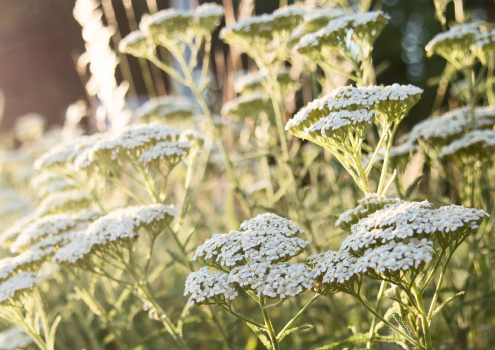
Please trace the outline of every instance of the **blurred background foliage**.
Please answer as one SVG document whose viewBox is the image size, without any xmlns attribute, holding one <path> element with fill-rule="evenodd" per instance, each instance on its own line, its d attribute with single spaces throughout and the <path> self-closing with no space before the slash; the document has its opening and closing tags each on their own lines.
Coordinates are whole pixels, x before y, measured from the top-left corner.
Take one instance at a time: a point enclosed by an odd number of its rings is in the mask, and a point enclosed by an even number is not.
<svg viewBox="0 0 495 350">
<path fill-rule="evenodd" d="M 16 117 L 28 113 L 39 113 L 46 117 L 49 125 L 62 124 L 67 106 L 86 95 L 83 83 L 77 73 L 74 61 L 84 48 L 80 25 L 75 21 L 72 12 L 75 2 L 67 0 L 1 0 L 0 7 L 0 88 L 5 96 L 5 105 L 0 128 L 7 129 L 13 125 Z M 374 2 L 374 7 L 379 6 L 393 18 L 378 39 L 373 52 L 375 65 L 382 72 L 378 77 L 378 84 L 411 83 L 426 90 L 421 100 L 402 125 L 403 132 L 418 121 L 427 118 L 433 109 L 455 103 L 449 100 L 450 85 L 446 87 L 446 97 L 435 103 L 439 77 L 445 65 L 445 60 L 438 56 L 431 58 L 425 58 L 424 46 L 433 36 L 443 30 L 435 17 L 435 10 L 432 0 L 381 0 Z M 495 2 L 491 0 L 468 0 L 463 2 L 465 11 L 475 19 L 495 21 Z M 130 32 L 126 18 L 126 9 L 124 5 L 131 1 L 112 0 L 122 38 Z M 138 96 L 147 93 L 137 59 L 129 56 L 129 62 Z M 280 4 L 275 0 L 255 0 L 255 14 L 271 13 Z M 146 0 L 131 2 L 138 21 L 147 9 Z M 157 2 L 159 9 L 180 5 L 182 0 L 176 2 L 161 0 Z M 447 6 L 447 21 L 454 20 L 454 2 Z M 217 51 L 222 44 L 216 39 Z M 246 69 L 249 63 L 244 58 L 243 63 Z M 238 6 L 239 1 L 233 0 L 234 7 Z M 302 100 L 297 103 L 298 107 L 304 105 Z M 166 88 L 168 83 L 164 77 Z"/>
</svg>

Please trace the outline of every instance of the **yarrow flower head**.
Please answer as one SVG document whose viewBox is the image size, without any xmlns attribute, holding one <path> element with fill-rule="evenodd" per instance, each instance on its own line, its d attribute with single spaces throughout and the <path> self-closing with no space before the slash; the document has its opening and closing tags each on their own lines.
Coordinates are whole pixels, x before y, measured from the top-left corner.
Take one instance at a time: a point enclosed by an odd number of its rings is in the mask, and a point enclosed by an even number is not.
<svg viewBox="0 0 495 350">
<path fill-rule="evenodd" d="M 442 246 L 458 241 L 471 234 L 488 214 L 483 211 L 454 205 L 442 207 L 438 209 L 428 209 L 431 205 L 428 201 L 418 202 L 405 202 L 401 201 L 379 210 L 360 221 L 351 227 L 351 235 L 346 238 L 342 244 L 340 250 L 349 251 L 356 255 L 361 255 L 369 248 L 374 248 L 390 242 L 406 242 L 412 238 L 435 240 Z"/>
<path fill-rule="evenodd" d="M 287 264 L 288 260 L 302 252 L 308 243 L 296 236 L 303 231 L 289 220 L 273 214 L 263 214 L 242 223 L 239 231 L 233 231 L 228 234 L 216 234 L 197 249 L 194 259 L 200 260 L 209 266 L 219 268 L 225 271 L 216 273 L 214 282 L 222 286 L 221 290 L 228 290 L 231 299 L 221 299 L 225 303 L 229 303 L 237 294 L 238 289 L 254 290 L 268 298 L 284 299 L 297 295 L 306 290 L 312 285 L 313 281 L 311 270 L 306 264 Z M 191 304 L 200 304 L 209 298 L 206 294 L 210 289 L 203 287 L 196 287 L 198 283 L 194 282 L 195 289 L 186 283 L 186 294 L 192 294 Z M 192 282 L 206 273 L 210 274 L 206 267 L 197 272 L 192 273 L 187 280 Z M 197 302 L 197 295 L 201 296 Z M 224 272 L 230 270 L 228 274 Z"/>
<path fill-rule="evenodd" d="M 142 20 L 140 24 L 140 28 L 146 35 L 150 37 L 155 44 L 169 48 L 178 41 L 183 41 L 187 43 L 192 43 L 195 38 L 200 39 L 211 34 L 219 24 L 224 12 L 222 7 L 213 3 L 206 3 L 198 7 L 193 11 L 189 11 L 171 8 L 172 9 L 163 10 Z"/>
<path fill-rule="evenodd" d="M 211 302 L 219 304 L 230 304 L 238 295 L 237 290 L 228 281 L 229 274 L 219 271 L 213 271 L 212 273 L 206 265 L 198 271 L 190 274 L 185 283 L 185 290 L 184 295 L 191 295 L 188 302 L 189 306 L 209 304 Z"/>
<path fill-rule="evenodd" d="M 18 255 L 13 257 L 8 257 L 0 260 L 0 282 L 5 280 L 17 272 L 29 270 L 33 270 L 37 271 L 41 265 L 53 251 L 53 247 L 47 247 L 43 248 L 37 249 L 32 249 L 25 251 Z"/>
<path fill-rule="evenodd" d="M 259 72 L 247 74 L 248 75 L 238 76 L 235 83 L 235 91 L 244 95 L 257 92 L 263 92 L 267 93 L 265 86 L 267 74 L 266 71 L 259 71 Z M 287 91 L 287 90 L 294 91 L 298 90 L 300 86 L 298 79 L 294 77 L 291 71 L 286 69 L 281 69 L 277 74 L 277 80 L 280 85 L 282 90 Z"/>
<path fill-rule="evenodd" d="M 152 98 L 141 106 L 135 113 L 135 118 L 138 120 L 148 122 L 163 122 L 178 127 L 186 121 L 200 114 L 200 112 L 196 103 L 192 99 L 181 97 L 159 97 L 157 98 Z"/>
<path fill-rule="evenodd" d="M 477 34 L 475 37 L 475 40 L 471 47 L 471 49 L 474 53 L 480 60 L 483 65 L 487 65 L 493 57 L 495 50 L 495 29 L 492 29 L 485 32 Z"/>
<path fill-rule="evenodd" d="M 244 94 L 237 98 L 224 104 L 221 111 L 222 114 L 228 116 L 236 118 L 234 119 L 239 119 L 243 118 L 247 116 L 257 117 L 260 113 L 273 114 L 273 106 L 269 95 L 265 93 L 259 92 L 253 92 L 255 93 Z"/>
<path fill-rule="evenodd" d="M 37 191 L 39 196 L 43 198 L 49 195 L 57 192 L 61 192 L 73 189 L 73 186 L 69 183 L 61 178 L 60 176 L 55 173 L 44 171 L 38 175 L 34 177 L 31 181 L 31 187 Z"/>
<path fill-rule="evenodd" d="M 163 141 L 177 141 L 180 136 L 181 132 L 174 128 L 158 123 L 150 123 L 146 124 L 138 124 L 127 127 L 114 134 L 103 137 L 96 143 L 81 154 L 77 158 L 74 163 L 77 170 L 92 171 L 95 167 L 103 169 L 107 168 L 118 167 L 119 162 L 136 162 L 142 153 L 152 147 L 157 143 Z"/>
<path fill-rule="evenodd" d="M 289 264 L 283 262 L 275 264 L 251 262 L 247 264 L 233 269 L 230 273 L 228 279 L 229 283 L 246 289 L 253 290 L 269 298 L 285 299 L 289 297 L 293 297 L 303 292 L 312 286 L 313 280 L 311 269 L 308 265 L 299 263 Z"/>
<path fill-rule="evenodd" d="M 304 21 L 301 25 L 303 28 L 303 33 L 306 34 L 315 32 L 324 27 L 332 20 L 339 17 L 346 15 L 346 12 L 340 8 L 324 6 L 325 7 L 317 7 L 307 11 L 304 17 Z"/>
<path fill-rule="evenodd" d="M 53 193 L 49 195 L 41 201 L 38 207 L 34 214 L 40 217 L 46 215 L 64 212 L 77 211 L 89 207 L 92 200 L 92 197 L 87 193 L 76 190 L 72 190 L 70 191 Z"/>
<path fill-rule="evenodd" d="M 446 159 L 453 160 L 463 163 L 467 156 L 472 155 L 478 160 L 491 160 L 493 156 L 493 152 L 495 151 L 495 132 L 490 129 L 488 130 L 472 130 L 443 148 L 439 155 L 440 159 Z"/>
<path fill-rule="evenodd" d="M 280 261 L 286 261 L 302 252 L 308 243 L 296 236 L 303 231 L 288 220 L 273 214 L 262 214 L 253 219 L 245 221 L 241 225 L 241 231 L 233 231 L 228 234 L 216 234 L 197 249 L 194 259 L 199 259 L 208 265 L 232 268 L 238 265 L 244 264 L 248 261 L 259 262 L 267 262 L 274 263 Z"/>
<path fill-rule="evenodd" d="M 359 88 L 350 86 L 338 88 L 327 95 L 313 101 L 299 111 L 286 125 L 286 130 L 299 137 L 322 143 L 321 137 L 328 137 L 323 141 L 327 141 L 335 136 L 341 139 L 349 132 L 360 132 L 363 138 L 367 127 L 371 125 L 375 119 L 392 121 L 404 118 L 408 111 L 418 102 L 423 90 L 411 85 L 403 86 L 395 84 L 387 87 L 372 86 Z"/>
<path fill-rule="evenodd" d="M 341 290 L 345 290 L 355 279 L 357 275 L 355 269 L 355 265 L 358 259 L 346 251 L 328 251 L 323 253 L 312 255 L 308 259 L 312 267 L 313 267 L 312 272 L 314 280 L 312 290 L 318 293 L 325 294 L 333 293 Z"/>
<path fill-rule="evenodd" d="M 425 238 L 421 239 L 413 238 L 406 242 L 392 242 L 385 244 L 373 249 L 368 249 L 356 262 L 354 268 L 356 273 L 367 274 L 377 274 L 387 272 L 391 273 L 401 271 L 406 271 L 410 269 L 420 270 L 425 263 L 430 263 L 432 259 L 433 247 L 433 242 Z"/>
<path fill-rule="evenodd" d="M 473 127 L 476 129 L 486 129 L 492 128 L 495 124 L 495 106 L 488 106 L 486 107 L 477 107 L 474 111 L 474 121 L 472 117 L 470 109 L 466 107 L 455 109 L 435 118 L 425 120 L 415 125 L 409 133 L 403 136 L 400 140 L 404 144 L 408 143 L 417 144 L 420 139 L 431 147 L 442 147 L 461 137 L 467 131 Z"/>
<path fill-rule="evenodd" d="M 85 210 L 78 213 L 62 213 L 45 216 L 36 219 L 27 225 L 17 230 L 17 225 L 13 225 L 17 235 L 10 248 L 12 252 L 28 249 L 33 244 L 47 237 L 51 237 L 71 231 L 76 231 L 85 229 L 89 224 L 104 214 L 100 211 Z M 12 241 L 13 237 L 10 238 Z"/>
<path fill-rule="evenodd" d="M 300 42 L 293 48 L 298 52 L 311 58 L 317 60 L 324 60 L 329 53 L 334 53 L 345 56 L 348 55 L 348 51 L 349 39 L 356 45 L 363 47 L 369 50 L 378 36 L 381 32 L 390 18 L 389 16 L 380 11 L 359 13 L 344 16 L 340 16 L 330 21 L 322 28 L 315 32 L 311 32 L 301 37 Z M 357 58 L 362 59 L 362 57 Z"/>
<path fill-rule="evenodd" d="M 138 57 L 153 57 L 156 47 L 156 46 L 151 39 L 143 31 L 137 30 L 132 32 L 125 37 L 120 40 L 119 47 L 119 51 L 125 53 Z"/>
<path fill-rule="evenodd" d="M 36 272 L 23 271 L 19 273 L 12 276 L 0 284 L 0 304 L 5 304 L 9 303 L 11 299 L 16 300 L 22 292 L 28 291 L 37 285 L 37 277 Z"/>
<path fill-rule="evenodd" d="M 35 163 L 35 167 L 38 169 L 42 169 L 56 172 L 68 166 L 70 167 L 77 156 L 78 156 L 91 147 L 96 144 L 100 136 L 99 134 L 92 136 L 83 136 L 72 141 L 67 142 L 52 149 L 41 156 Z"/>
<path fill-rule="evenodd" d="M 259 58 L 259 53 L 269 50 L 269 43 L 271 48 L 276 48 L 277 44 L 271 41 L 285 42 L 288 46 L 291 33 L 302 21 L 306 11 L 298 7 L 292 5 L 277 9 L 271 14 L 267 14 L 249 17 L 239 21 L 232 25 L 222 29 L 220 36 L 224 41 L 230 45 L 238 46 L 244 52 L 253 57 Z"/>
<path fill-rule="evenodd" d="M 387 208 L 394 204 L 401 202 L 399 198 L 389 198 L 384 196 L 380 196 L 375 193 L 368 193 L 365 197 L 358 201 L 358 205 L 356 208 L 350 209 L 340 215 L 334 226 L 340 227 L 345 230 L 350 230 L 351 226 L 355 224 L 360 220 L 365 217 L 366 217 L 380 209 Z"/>
<path fill-rule="evenodd" d="M 458 68 L 465 66 L 469 66 L 473 64 L 473 58 L 470 50 L 476 39 L 481 33 L 481 23 L 473 22 L 475 23 L 469 23 L 459 24 L 445 32 L 436 35 L 425 47 L 428 56 L 432 56 L 434 54 L 440 55 L 448 61 L 452 63 Z"/>
<path fill-rule="evenodd" d="M 120 242 L 127 240 L 133 240 L 138 237 L 138 231 L 143 228 L 150 236 L 155 237 L 159 235 L 165 228 L 178 214 L 174 208 L 163 204 L 153 204 L 146 206 L 132 206 L 115 210 L 91 223 L 82 233 L 75 237 L 71 243 L 58 250 L 53 257 L 53 261 L 57 263 L 75 263 L 82 259 L 93 251 L 110 249 Z"/>
</svg>

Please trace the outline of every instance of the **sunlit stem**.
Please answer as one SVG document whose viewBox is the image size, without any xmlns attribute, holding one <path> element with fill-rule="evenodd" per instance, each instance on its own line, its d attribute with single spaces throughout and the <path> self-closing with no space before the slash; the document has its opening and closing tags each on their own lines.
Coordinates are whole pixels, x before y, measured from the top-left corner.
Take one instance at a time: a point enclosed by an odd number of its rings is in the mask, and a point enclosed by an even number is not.
<svg viewBox="0 0 495 350">
<path fill-rule="evenodd" d="M 315 294 L 306 305 L 302 308 L 300 310 L 285 326 L 279 333 L 277 336 L 277 339 L 280 340 L 280 339 L 286 330 L 287 331 L 292 325 L 306 310 L 320 295 L 321 294 Z"/>
<path fill-rule="evenodd" d="M 393 145 L 394 138 L 397 131 L 399 125 L 399 121 L 395 121 L 393 127 L 391 131 L 389 131 L 389 138 L 388 140 L 386 152 L 384 156 L 383 165 L 379 184 L 377 192 L 379 196 L 385 194 L 382 192 L 384 192 L 386 181 L 386 176 L 388 168 L 388 165 L 390 157 L 390 152 Z"/>
<path fill-rule="evenodd" d="M 266 326 L 255 321 L 241 314 L 239 314 L 234 311 L 225 305 L 219 304 L 220 307 L 232 315 L 238 318 L 243 321 L 254 325 L 262 329 L 266 329 Z"/>
<path fill-rule="evenodd" d="M 234 187 L 234 191 L 239 194 L 241 204 L 249 216 L 252 216 L 252 209 L 248 202 L 244 192 L 240 188 L 237 178 L 234 172 L 232 162 L 227 152 L 224 144 L 218 130 L 216 129 L 212 114 L 207 103 L 206 102 L 203 95 L 203 91 L 199 89 L 195 82 L 191 71 L 188 67 L 183 56 L 181 55 L 177 55 L 175 56 L 185 76 L 183 84 L 190 88 L 199 104 L 204 114 L 210 121 L 210 122 L 214 127 L 215 139 L 217 146 L 224 161 L 227 173 Z M 204 55 L 210 55 L 210 52 L 204 51 Z M 211 45 L 206 45 L 205 49 L 210 49 Z"/>
<path fill-rule="evenodd" d="M 376 320 L 376 316 L 373 316 L 369 332 L 369 340 L 368 340 L 366 349 L 370 350 L 371 349 L 372 349 L 374 334 L 375 335 Z M 377 297 L 377 299 L 375 309 L 378 311 L 380 307 L 383 298 L 387 283 L 386 281 L 382 281 L 381 284 Z"/>
<path fill-rule="evenodd" d="M 416 301 L 420 315 L 424 338 L 425 344 L 425 350 L 433 350 L 430 330 L 430 323 L 424 307 L 422 296 L 419 290 L 414 283 L 411 290 L 416 300 Z"/>
<path fill-rule="evenodd" d="M 267 311 L 264 307 L 266 306 L 266 299 L 263 295 L 260 298 L 260 304 L 267 331 L 268 331 L 273 348 L 273 350 L 280 350 L 279 343 L 274 330 L 273 325 Z"/>
<path fill-rule="evenodd" d="M 402 336 L 417 347 L 424 350 L 426 349 L 425 346 L 420 343 L 416 340 L 414 339 L 405 332 L 391 323 L 382 316 L 371 306 L 358 294 L 352 294 L 363 306 L 386 325 L 393 330 Z"/>
</svg>

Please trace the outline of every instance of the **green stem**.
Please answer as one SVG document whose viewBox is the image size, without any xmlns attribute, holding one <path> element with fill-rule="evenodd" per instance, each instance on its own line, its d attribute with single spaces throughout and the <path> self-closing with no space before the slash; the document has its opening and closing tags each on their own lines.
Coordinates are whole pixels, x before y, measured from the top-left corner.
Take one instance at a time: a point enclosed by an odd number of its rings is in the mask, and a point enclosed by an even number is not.
<svg viewBox="0 0 495 350">
<path fill-rule="evenodd" d="M 243 315 L 237 313 L 224 305 L 221 304 L 217 306 L 219 306 L 223 309 L 229 313 L 245 322 L 252 324 L 262 329 L 266 329 L 266 326 L 255 321 Z"/>
<path fill-rule="evenodd" d="M 289 329 L 292 325 L 305 311 L 320 295 L 321 294 L 315 294 L 309 302 L 302 308 L 300 310 L 285 326 L 279 333 L 277 336 L 277 338 L 279 341 L 281 337 L 285 331 Z"/>
<path fill-rule="evenodd" d="M 280 350 L 279 343 L 273 327 L 273 325 L 267 311 L 264 307 L 266 306 L 266 298 L 262 295 L 260 299 L 260 304 L 267 331 L 268 331 L 272 343 L 273 349 L 274 350 Z"/>
<path fill-rule="evenodd" d="M 445 262 L 438 280 L 434 296 L 433 296 L 427 316 L 427 321 L 430 322 L 433 316 L 434 308 L 435 310 L 435 305 L 439 295 L 440 290 L 442 286 L 445 275 L 451 258 L 452 257 L 455 250 L 456 249 L 452 249 Z"/>
<path fill-rule="evenodd" d="M 375 333 L 376 320 L 376 316 L 373 316 L 369 332 L 369 340 L 368 340 L 366 349 L 372 349 L 372 346 Z M 381 303 L 386 287 L 387 283 L 387 282 L 382 280 L 381 284 L 377 297 L 377 299 L 375 309 L 378 311 L 380 307 Z"/>
<path fill-rule="evenodd" d="M 389 140 L 388 140 L 386 153 L 384 157 L 383 165 L 379 184 L 378 189 L 377 191 L 378 195 L 383 195 L 382 191 L 384 190 L 386 174 L 387 174 L 389 160 L 390 156 L 390 152 L 393 144 L 393 141 L 399 125 L 399 121 L 395 121 L 394 124 L 392 131 L 389 134 Z"/>
<path fill-rule="evenodd" d="M 419 312 L 420 312 L 421 324 L 422 326 L 425 344 L 425 350 L 433 350 L 432 342 L 431 338 L 430 329 L 430 322 L 426 313 L 421 293 L 414 283 L 412 287 L 412 292 L 416 300 Z M 434 306 L 434 303 L 430 304 Z"/>
<path fill-rule="evenodd" d="M 414 345 L 420 349 L 425 350 L 426 350 L 425 346 L 423 345 L 403 331 L 399 328 L 395 326 L 387 320 L 382 316 L 372 307 L 358 294 L 352 294 L 363 306 L 375 316 L 379 319 L 390 328 L 402 336 Z"/>
</svg>

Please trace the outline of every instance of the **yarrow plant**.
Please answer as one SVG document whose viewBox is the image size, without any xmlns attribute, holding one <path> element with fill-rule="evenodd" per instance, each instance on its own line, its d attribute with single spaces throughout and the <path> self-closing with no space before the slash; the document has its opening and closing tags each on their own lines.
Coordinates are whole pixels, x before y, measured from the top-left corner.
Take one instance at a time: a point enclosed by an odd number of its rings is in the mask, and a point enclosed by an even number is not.
<svg viewBox="0 0 495 350">
<path fill-rule="evenodd" d="M 269 308 L 280 305 L 290 297 L 294 297 L 310 288 L 313 282 L 313 278 L 310 267 L 303 263 L 286 263 L 293 258 L 302 253 L 308 243 L 296 236 L 303 231 L 289 220 L 273 214 L 262 214 L 241 224 L 240 231 L 233 231 L 227 234 L 217 234 L 198 247 L 194 258 L 203 262 L 206 266 L 188 276 L 185 288 L 185 294 L 190 296 L 189 305 L 215 304 L 236 317 L 247 323 L 253 330 L 268 349 L 280 349 L 279 343 L 287 334 L 297 330 L 289 328 L 296 319 L 316 298 L 315 297 L 299 311 L 295 317 L 287 323 L 280 333 L 276 334 L 268 312 Z M 259 304 L 265 324 L 261 324 L 250 318 L 237 312 L 232 304 L 241 289 Z M 269 303 L 272 299 L 276 303 Z"/>
<path fill-rule="evenodd" d="M 413 125 L 402 123 L 410 113 L 413 120 L 432 99 L 420 78 L 413 86 L 391 73 L 384 78 L 380 74 L 390 67 L 378 50 L 391 36 L 389 27 L 396 26 L 401 4 L 380 6 L 373 1 L 301 2 L 256 16 L 249 2 L 241 2 L 236 10 L 209 2 L 187 8 L 160 9 L 156 1 L 123 1 L 127 23 L 122 23 L 115 1 L 76 0 L 74 15 L 82 27 L 86 50 L 76 64 L 88 93 L 89 103 L 78 101 L 68 108 L 63 128 L 48 128 L 43 116 L 30 114 L 18 118 L 11 136 L 0 138 L 0 244 L 5 250 L 0 262 L 0 316 L 11 327 L 0 333 L 0 348 L 80 349 L 259 349 L 379 349 L 384 341 L 405 349 L 482 349 L 493 344 L 493 246 L 494 202 L 490 195 L 495 144 L 494 37 L 493 24 L 474 20 L 479 11 L 464 13 L 460 0 L 454 2 L 455 22 L 446 11 L 448 1 L 435 0 L 436 15 L 443 28 L 425 47 L 426 54 L 448 62 L 442 75 L 427 80 L 439 84 L 431 117 Z M 416 38 L 406 33 L 401 41 L 408 61 L 428 41 L 427 20 L 416 29 L 420 16 L 408 14 L 403 30 L 422 29 Z M 140 96 L 135 73 L 141 73 L 148 96 Z M 137 58 L 140 72 L 131 71 Z"/>
</svg>

